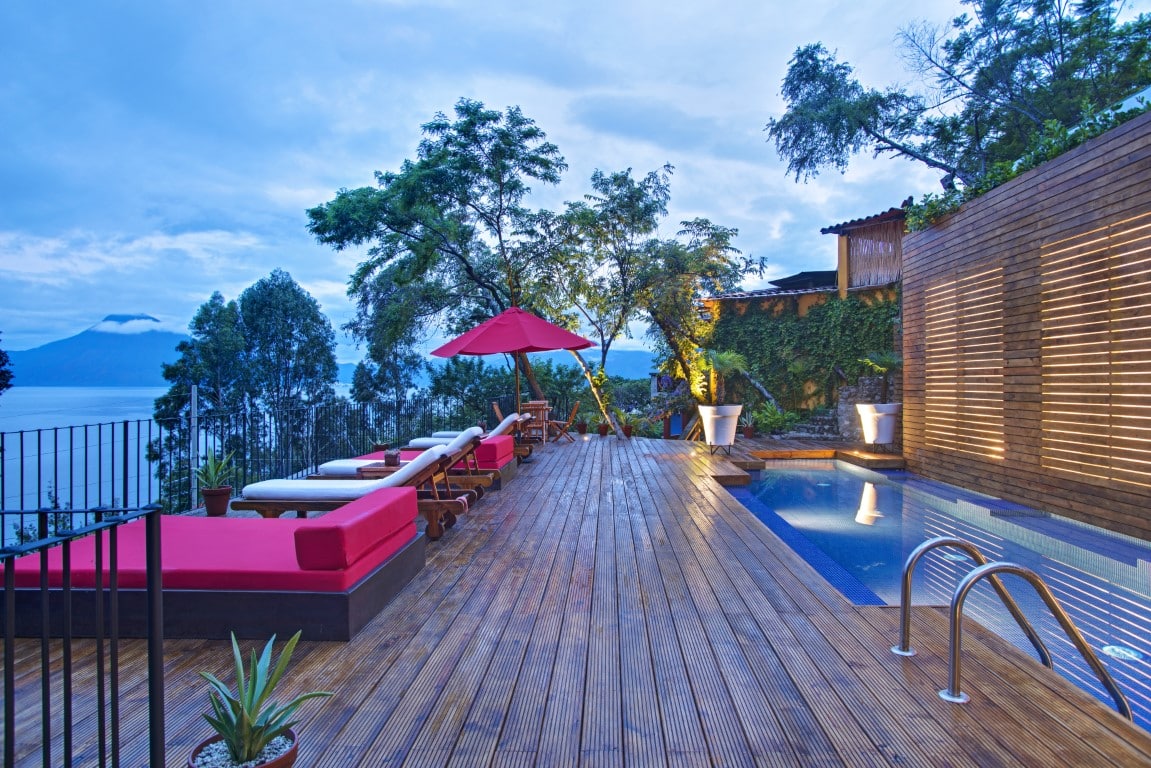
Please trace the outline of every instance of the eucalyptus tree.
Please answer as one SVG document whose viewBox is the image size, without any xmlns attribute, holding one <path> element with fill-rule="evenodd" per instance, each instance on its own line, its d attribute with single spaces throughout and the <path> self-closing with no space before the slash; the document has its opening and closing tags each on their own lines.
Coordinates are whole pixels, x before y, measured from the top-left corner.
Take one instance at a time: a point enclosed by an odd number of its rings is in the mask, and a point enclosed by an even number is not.
<svg viewBox="0 0 1151 768">
<path fill-rule="evenodd" d="M 638 317 L 640 310 L 639 298 L 652 274 L 647 269 L 660 221 L 667 214 L 672 166 L 666 164 L 661 170 L 651 172 L 638 181 L 632 177 L 632 169 L 608 174 L 596 169 L 591 178 L 592 193 L 585 196 L 585 202 L 569 203 L 566 215 L 578 246 L 567 255 L 567 279 L 559 282 L 562 295 L 582 316 L 583 325 L 591 328 L 599 344 L 600 368 L 604 368 L 612 344 L 616 339 L 630 335 L 629 324 Z"/>
<path fill-rule="evenodd" d="M 534 213 L 525 206 L 533 182 L 557 184 L 566 165 L 556 146 L 546 141 L 546 134 L 516 106 L 502 112 L 486 109 L 481 102 L 463 99 L 454 106 L 454 120 L 441 113 L 425 125 L 415 160 L 406 160 L 398 172 L 376 172 L 376 186 L 340 190 L 332 201 L 308 210 L 309 230 L 320 242 L 339 249 L 368 244 L 367 258 L 359 265 L 349 285 L 349 295 L 357 304 L 356 316 L 347 328 L 366 343 L 369 357 L 382 368 L 414 348 L 436 327 L 455 334 L 514 305 L 532 309 L 533 297 L 546 288 L 551 278 L 542 254 L 530 244 Z"/>
<path fill-rule="evenodd" d="M 666 165 L 638 180 L 632 177 L 632 169 L 610 173 L 596 170 L 591 177 L 592 190 L 581 202 L 569 203 L 564 213 L 558 216 L 544 212 L 533 221 L 536 249 L 551 260 L 556 277 L 552 291 L 539 297 L 553 317 L 567 317 L 569 324 L 589 328 L 599 346 L 599 367 L 595 372 L 578 351 L 571 351 L 583 374 L 602 417 L 616 429 L 615 418 L 605 388 L 609 380 L 606 372 L 607 358 L 614 340 L 631 335 L 629 324 L 640 315 L 640 297 L 652 277 L 648 266 L 660 220 L 667 214 L 672 166 Z"/>
<path fill-rule="evenodd" d="M 1144 14 L 1122 24 L 1117 20 L 1121 4 L 1112 0 L 962 0 L 970 11 L 959 16 L 944 30 L 923 23 L 906 26 L 899 35 L 903 55 L 922 80 L 919 93 L 898 85 L 879 90 L 861 85 L 850 66 L 818 43 L 796 49 L 781 88 L 787 107 L 783 115 L 768 122 L 766 131 L 797 180 L 811 178 L 827 167 L 844 171 L 853 155 L 864 150 L 916 160 L 942 172 L 944 186 L 973 185 L 998 164 L 1012 164 L 1056 124 L 1068 129 L 1092 114 L 1109 108 L 1151 82 L 1151 15 Z"/>
<path fill-rule="evenodd" d="M 277 269 L 242 292 L 238 299 L 245 346 L 244 357 L 248 376 L 247 384 L 250 394 L 274 411 L 324 400 L 332 396 L 337 374 L 334 331 L 329 320 L 323 314 L 317 301 L 293 280 L 287 272 Z"/>
<path fill-rule="evenodd" d="M 201 399 L 200 412 L 210 415 L 234 410 L 242 406 L 247 388 L 247 368 L 245 358 L 245 343 L 238 304 L 234 300 L 226 302 L 220 292 L 214 292 L 206 303 L 200 306 L 189 325 L 190 339 L 180 342 L 175 350 L 181 354 L 174 363 L 162 365 L 162 375 L 171 385 L 168 391 L 155 401 L 154 417 L 159 421 L 167 422 L 182 415 L 189 405 L 192 385 L 197 386 Z"/>
</svg>

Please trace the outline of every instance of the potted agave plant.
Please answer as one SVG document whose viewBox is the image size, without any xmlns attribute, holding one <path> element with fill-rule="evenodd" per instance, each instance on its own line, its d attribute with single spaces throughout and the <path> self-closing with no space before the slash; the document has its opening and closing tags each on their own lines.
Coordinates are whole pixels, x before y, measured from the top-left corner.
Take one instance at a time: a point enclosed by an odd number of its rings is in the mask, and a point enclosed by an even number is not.
<svg viewBox="0 0 1151 768">
<path fill-rule="evenodd" d="M 742 354 L 732 351 L 712 351 L 706 352 L 705 363 L 709 373 L 712 402 L 698 406 L 706 443 L 714 453 L 715 449 L 722 447 L 729 453 L 734 442 L 742 405 L 738 404 L 733 405 L 725 403 L 725 379 L 730 376 L 748 371 L 748 363 Z"/>
<path fill-rule="evenodd" d="M 232 451 L 221 457 L 211 450 L 195 473 L 208 516 L 226 516 L 232 491 L 230 483 L 233 474 Z"/>
<path fill-rule="evenodd" d="M 756 424 L 755 413 L 751 411 L 746 411 L 740 414 L 738 423 L 744 438 L 754 438 L 756 433 Z"/>
<path fill-rule="evenodd" d="M 316 691 L 303 694 L 284 705 L 269 700 L 285 671 L 302 632 L 298 631 L 285 645 L 274 665 L 272 655 L 275 635 L 268 641 L 259 657 L 252 650 L 249 668 L 245 674 L 242 655 L 233 632 L 231 636 L 238 690 L 233 691 L 208 671 L 199 673 L 210 683 L 209 694 L 212 711 L 203 715 L 217 735 L 196 746 L 188 761 L 188 768 L 285 768 L 295 763 L 298 743 L 291 719 L 300 705 L 308 699 L 330 696 L 330 692 Z"/>
</svg>

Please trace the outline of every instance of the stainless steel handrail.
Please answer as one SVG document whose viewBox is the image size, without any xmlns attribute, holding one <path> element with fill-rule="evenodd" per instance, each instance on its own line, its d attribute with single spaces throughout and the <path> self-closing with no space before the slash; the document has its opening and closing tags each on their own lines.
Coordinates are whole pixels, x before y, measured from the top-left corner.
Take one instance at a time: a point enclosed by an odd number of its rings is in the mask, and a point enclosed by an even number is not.
<svg viewBox="0 0 1151 768">
<path fill-rule="evenodd" d="M 904 566 L 901 581 L 901 632 L 899 645 L 890 648 L 893 653 L 903 656 L 914 656 L 916 652 L 910 646 L 911 595 L 913 572 L 920 559 L 929 551 L 945 546 L 961 549 L 980 565 L 986 565 L 989 561 L 975 545 L 965 540 L 954 537 L 940 536 L 924 542 L 910 554 Z M 991 575 L 990 581 L 1002 601 L 1035 649 L 1041 662 L 1049 668 L 1054 668 L 1051 654 L 1036 630 L 1031 625 L 1022 611 L 998 578 Z"/>
<path fill-rule="evenodd" d="M 948 688 L 938 693 L 945 700 L 962 703 L 970 698 L 960 690 L 961 669 L 962 613 L 964 603 L 968 594 L 978 581 L 984 578 L 996 580 L 999 573 L 1009 573 L 1025 579 L 1037 592 L 1101 682 L 1110 693 L 1119 712 L 1129 720 L 1133 720 L 1133 714 L 1127 699 L 1052 593 L 1036 572 L 1023 566 L 1007 562 L 986 563 L 975 569 L 960 581 L 952 598 L 950 612 L 950 648 Z"/>
</svg>

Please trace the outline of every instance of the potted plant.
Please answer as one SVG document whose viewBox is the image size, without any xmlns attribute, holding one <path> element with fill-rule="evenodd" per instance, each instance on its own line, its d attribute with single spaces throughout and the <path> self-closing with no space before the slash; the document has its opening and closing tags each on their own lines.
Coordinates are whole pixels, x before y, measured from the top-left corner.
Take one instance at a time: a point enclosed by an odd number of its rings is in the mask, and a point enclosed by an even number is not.
<svg viewBox="0 0 1151 768">
<path fill-rule="evenodd" d="M 615 414 L 618 422 L 624 434 L 624 438 L 630 438 L 633 434 L 642 424 L 642 420 L 639 414 L 624 411 L 621 409 L 615 409 Z"/>
<path fill-rule="evenodd" d="M 214 451 L 209 451 L 201 465 L 196 471 L 196 477 L 208 516 L 223 516 L 227 513 L 232 491 L 230 483 L 234 470 L 231 462 L 233 455 L 232 451 L 220 458 Z"/>
<path fill-rule="evenodd" d="M 596 429 L 600 437 L 606 437 L 610 430 L 610 426 L 609 422 L 605 419 L 600 418 L 596 425 Z"/>
<path fill-rule="evenodd" d="M 582 417 L 574 423 L 578 434 L 583 435 L 587 434 L 588 428 L 588 422 Z"/>
<path fill-rule="evenodd" d="M 248 671 L 245 675 L 242 655 L 234 633 L 231 637 L 237 685 L 235 693 L 208 671 L 199 673 L 210 683 L 209 694 L 212 711 L 203 715 L 217 735 L 197 745 L 188 761 L 189 768 L 231 768 L 242 766 L 265 768 L 286 768 L 294 763 L 297 752 L 297 736 L 291 729 L 295 722 L 290 720 L 300 705 L 308 699 L 330 696 L 331 692 L 315 691 L 303 694 L 284 705 L 269 700 L 285 671 L 302 632 L 298 631 L 284 646 L 274 668 L 272 654 L 275 635 L 268 641 L 259 657 L 252 649 Z"/>
<path fill-rule="evenodd" d="M 705 365 L 709 375 L 709 387 L 712 403 L 699 406 L 700 419 L 703 427 L 706 444 L 710 447 L 713 453 L 717 447 L 725 448 L 728 453 L 734 442 L 742 405 L 725 403 L 725 379 L 730 376 L 748 371 L 748 363 L 742 354 L 732 351 L 719 351 L 711 350 L 705 353 Z"/>
<path fill-rule="evenodd" d="M 859 361 L 880 378 L 881 393 L 879 403 L 857 403 L 856 408 L 859 414 L 865 442 L 876 444 L 893 443 L 902 403 L 888 403 L 890 391 L 890 378 L 902 369 L 902 357 L 894 352 L 871 353 Z"/>
<path fill-rule="evenodd" d="M 745 411 L 741 413 L 738 422 L 744 437 L 749 439 L 755 437 L 756 427 L 756 421 L 754 412 L 750 411 Z"/>
</svg>

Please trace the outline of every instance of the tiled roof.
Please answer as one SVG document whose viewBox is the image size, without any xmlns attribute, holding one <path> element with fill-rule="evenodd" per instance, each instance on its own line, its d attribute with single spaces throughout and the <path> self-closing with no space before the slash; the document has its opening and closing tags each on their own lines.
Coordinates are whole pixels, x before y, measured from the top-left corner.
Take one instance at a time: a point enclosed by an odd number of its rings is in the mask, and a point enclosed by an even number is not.
<svg viewBox="0 0 1151 768">
<path fill-rule="evenodd" d="M 761 298 L 769 298 L 833 292 L 837 289 L 835 285 L 815 288 L 789 289 L 774 288 L 745 291 L 733 291 L 715 295 L 704 300 L 705 302 L 711 300 L 731 300 Z"/>
<path fill-rule="evenodd" d="M 820 230 L 821 234 L 843 234 L 850 231 L 892 221 L 902 221 L 905 217 L 905 211 L 901 208 L 892 208 L 885 212 L 864 218 L 857 219 L 826 227 Z"/>
</svg>

